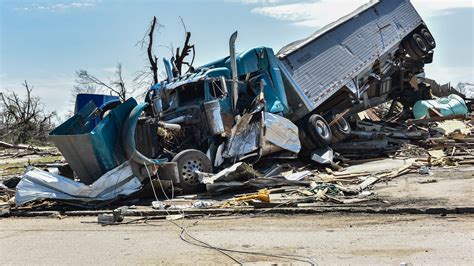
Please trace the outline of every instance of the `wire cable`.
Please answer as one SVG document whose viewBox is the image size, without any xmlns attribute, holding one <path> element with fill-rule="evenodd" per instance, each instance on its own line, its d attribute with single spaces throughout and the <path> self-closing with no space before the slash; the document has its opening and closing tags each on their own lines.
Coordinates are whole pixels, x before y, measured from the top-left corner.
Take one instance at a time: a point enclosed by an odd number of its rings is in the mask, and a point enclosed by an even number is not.
<svg viewBox="0 0 474 266">
<path fill-rule="evenodd" d="M 182 216 L 182 224 L 180 225 L 172 221 L 168 220 L 165 220 L 170 222 L 176 226 L 181 229 L 180 238 L 181 239 L 187 243 L 193 244 L 188 241 L 184 240 L 182 236 L 183 232 L 186 232 L 189 237 L 189 234 L 187 232 L 185 224 L 184 226 L 185 214 L 183 210 L 178 209 L 178 214 L 179 212 Z M 196 241 L 197 241 L 205 245 L 205 247 L 216 250 L 240 265 L 242 265 L 242 263 L 238 260 L 229 254 L 228 254 L 220 249 L 199 240 L 191 236 L 190 237 L 192 238 Z M 161 182 L 161 180 L 158 175 L 156 175 L 163 193 L 166 198 L 171 201 L 167 195 L 165 191 Z M 150 172 L 147 167 L 145 163 L 144 165 L 147 171 L 153 191 L 155 192 L 154 186 L 153 182 L 152 181 Z M 157 196 L 156 193 L 154 193 L 155 198 L 158 202 L 159 200 Z M 167 214 L 172 215 L 167 211 L 169 210 L 164 209 Z M 172 199 L 174 199 L 174 192 L 172 192 Z"/>
<path fill-rule="evenodd" d="M 293 260 L 310 264 L 311 265 L 317 265 L 311 257 L 284 254 L 280 255 L 272 254 L 261 252 L 246 251 L 223 248 L 217 247 L 198 239 L 189 233 L 188 228 L 184 223 L 185 219 L 185 214 L 184 210 L 177 209 L 178 213 L 182 215 L 182 221 L 181 225 L 171 220 L 166 220 L 181 229 L 180 234 L 180 239 L 186 243 L 201 247 L 215 250 L 219 252 L 232 260 L 240 265 L 244 264 L 226 252 L 261 256 L 270 257 Z M 292 201 L 288 201 L 272 207 L 272 208 L 262 211 L 250 217 L 256 217 L 269 211 L 274 208 L 290 203 Z M 167 199 L 171 201 L 175 197 L 173 192 L 171 200 L 166 194 L 160 179 L 158 175 L 157 176 L 158 180 L 162 191 Z M 145 163 L 144 165 L 148 174 L 153 191 L 155 191 L 150 172 Z M 183 236 L 186 235 L 190 238 L 199 243 L 194 243 Z M 152 219 L 148 218 L 145 218 L 145 224 L 152 225 L 146 222 Z M 159 200 L 155 192 L 154 194 L 155 198 L 158 202 Z M 167 209 L 163 210 L 169 215 L 171 215 Z M 138 222 L 137 220 L 132 222 Z"/>
</svg>

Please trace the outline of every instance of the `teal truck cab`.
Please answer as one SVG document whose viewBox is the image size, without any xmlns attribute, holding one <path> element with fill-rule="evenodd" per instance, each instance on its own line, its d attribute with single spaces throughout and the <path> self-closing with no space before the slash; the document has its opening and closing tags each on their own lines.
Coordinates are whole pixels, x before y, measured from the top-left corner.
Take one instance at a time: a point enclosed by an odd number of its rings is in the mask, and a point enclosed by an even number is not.
<svg viewBox="0 0 474 266">
<path fill-rule="evenodd" d="M 246 109 L 256 96 L 260 94 L 261 85 L 263 81 L 263 93 L 265 97 L 265 108 L 267 112 L 284 115 L 289 112 L 289 108 L 283 79 L 273 49 L 265 47 L 257 47 L 235 55 L 237 80 L 232 80 L 231 56 L 222 59 L 197 68 L 192 73 L 176 78 L 171 77 L 164 82 L 156 85 L 150 90 L 155 91 L 149 96 L 153 97 L 159 94 L 160 108 L 164 117 L 168 117 L 172 113 L 176 113 L 185 106 L 186 110 L 190 105 L 199 105 L 214 100 L 218 101 L 223 115 L 232 118 Z M 236 92 L 231 91 L 234 86 L 235 82 Z M 173 75 L 169 71 L 167 75 Z"/>
<path fill-rule="evenodd" d="M 205 172 L 210 172 L 216 167 L 241 160 L 256 161 L 265 155 L 274 154 L 288 158 L 296 158 L 301 148 L 297 126 L 284 116 L 290 112 L 283 78 L 272 48 L 262 47 L 254 48 L 238 54 L 233 52 L 235 36 L 231 40 L 231 55 L 195 69 L 190 73 L 177 77 L 173 76 L 169 61 L 163 60 L 168 74 L 167 79 L 151 88 L 146 97 L 149 107 L 146 115 L 137 122 L 137 149 L 146 156 L 151 158 L 168 159 L 177 163 L 182 187 L 186 190 L 193 190 L 199 183 L 194 173 L 196 169 Z"/>
</svg>

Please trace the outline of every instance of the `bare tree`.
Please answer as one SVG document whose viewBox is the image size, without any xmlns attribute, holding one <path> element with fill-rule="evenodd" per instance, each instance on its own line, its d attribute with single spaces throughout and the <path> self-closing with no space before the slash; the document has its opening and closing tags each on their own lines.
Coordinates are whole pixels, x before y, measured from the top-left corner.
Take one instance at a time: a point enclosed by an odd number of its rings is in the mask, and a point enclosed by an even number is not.
<svg viewBox="0 0 474 266">
<path fill-rule="evenodd" d="M 161 27 L 164 27 L 156 20 L 158 19 L 154 16 L 142 40 L 137 43 L 141 48 L 142 50 L 146 50 L 148 64 L 147 71 L 138 71 L 134 80 L 134 82 L 138 88 L 148 88 L 152 85 L 158 83 L 160 79 L 158 73 L 158 57 L 153 53 L 155 39 L 154 36 L 155 32 Z M 183 19 L 179 17 L 185 33 L 185 39 L 183 48 L 174 49 L 172 42 L 169 46 L 163 45 L 156 45 L 159 47 L 169 48 L 171 55 L 171 61 L 173 65 L 173 76 L 183 75 L 183 67 L 184 65 L 188 67 L 185 73 L 194 71 L 192 65 L 195 58 L 195 47 L 190 42 L 191 33 L 187 29 Z M 185 59 L 192 54 L 192 58 L 189 62 Z"/>
<path fill-rule="evenodd" d="M 83 93 L 89 94 L 93 94 L 100 93 L 100 89 L 94 84 L 80 84 L 82 85 L 77 85 L 73 86 L 72 93 L 73 97 L 71 99 L 71 104 L 74 105 L 76 96 L 79 94 L 85 94 Z"/>
<path fill-rule="evenodd" d="M 99 86 L 100 90 L 104 88 L 110 90 L 113 88 L 87 71 L 88 70 L 81 70 L 83 69 L 76 71 L 76 77 L 77 75 L 76 83 L 86 86 L 90 86 L 92 85 Z"/>
<path fill-rule="evenodd" d="M 181 17 L 179 17 L 185 33 L 185 39 L 184 44 L 182 49 L 181 51 L 179 46 L 178 48 L 177 46 L 174 60 L 174 64 L 179 75 L 182 75 L 182 69 L 183 65 L 186 65 L 189 69 L 185 72 L 192 72 L 194 69 L 192 65 L 194 63 L 195 55 L 195 46 L 189 44 L 191 35 L 191 32 L 187 31 L 186 25 Z M 192 52 L 192 58 L 190 62 L 185 62 L 185 58 L 189 56 Z"/>
<path fill-rule="evenodd" d="M 159 23 L 156 17 L 154 16 L 142 39 L 137 42 L 136 46 L 139 46 L 140 50 L 146 53 L 146 58 L 147 62 L 144 70 L 140 70 L 135 73 L 135 77 L 133 80 L 135 87 L 136 88 L 143 92 L 140 96 L 145 96 L 149 88 L 153 85 L 159 83 L 160 79 L 158 72 L 158 57 L 154 54 L 153 49 L 155 41 L 155 34 L 163 25 Z"/>
<path fill-rule="evenodd" d="M 40 141 L 45 141 L 47 134 L 54 126 L 54 118 L 56 118 L 56 112 L 48 112 L 44 110 L 39 97 L 32 95 L 33 88 L 25 80 L 22 84 L 26 91 L 25 97 L 19 96 L 16 92 L 7 90 L 0 93 L 1 114 L 0 138 L 7 141 L 17 143 L 25 143 L 33 140 Z"/>
<path fill-rule="evenodd" d="M 76 71 L 76 83 L 80 86 L 74 86 L 73 93 L 77 94 L 78 92 L 87 91 L 93 91 L 93 93 L 104 91 L 108 91 L 112 95 L 118 95 L 122 102 L 131 97 L 136 90 L 136 88 L 132 87 L 127 87 L 124 81 L 123 76 L 122 64 L 118 62 L 115 72 L 115 79 L 107 83 L 96 77 L 85 70 L 80 70 Z"/>
<path fill-rule="evenodd" d="M 159 82 L 158 77 L 157 57 L 153 54 L 153 38 L 157 21 L 156 16 L 154 16 L 149 29 L 148 34 L 149 41 L 148 42 L 147 53 L 150 64 L 150 69 L 152 73 L 153 77 L 153 81 L 155 85 Z"/>
<path fill-rule="evenodd" d="M 154 54 L 153 50 L 154 42 L 154 34 L 160 27 L 164 27 L 156 20 L 158 19 L 154 16 L 150 23 L 150 25 L 147 30 L 143 37 L 135 46 L 140 46 L 141 51 L 146 51 L 148 65 L 145 70 L 137 71 L 134 80 L 133 80 L 137 88 L 140 88 L 146 90 L 151 86 L 159 82 L 158 67 L 158 57 Z"/>
<path fill-rule="evenodd" d="M 116 80 L 111 83 L 112 87 L 110 90 L 113 93 L 119 96 L 122 101 L 124 101 L 130 96 L 134 93 L 135 89 L 131 88 L 127 88 L 123 79 L 122 72 L 122 64 L 118 62 L 117 66 L 115 74 L 116 74 Z"/>
</svg>

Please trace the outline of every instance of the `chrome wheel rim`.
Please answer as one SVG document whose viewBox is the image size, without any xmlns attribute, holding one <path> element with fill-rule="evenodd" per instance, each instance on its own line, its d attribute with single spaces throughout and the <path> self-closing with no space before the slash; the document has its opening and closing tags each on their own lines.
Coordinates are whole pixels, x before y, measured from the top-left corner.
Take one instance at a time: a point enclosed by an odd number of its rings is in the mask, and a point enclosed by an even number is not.
<svg viewBox="0 0 474 266">
<path fill-rule="evenodd" d="M 347 132 L 349 129 L 349 125 L 347 121 L 343 118 L 342 118 L 337 122 L 339 125 L 341 130 L 345 132 Z"/>
<path fill-rule="evenodd" d="M 328 138 L 329 136 L 329 129 L 325 123 L 323 121 L 319 120 L 317 121 L 316 122 L 316 130 L 319 135 L 324 138 Z"/>
<path fill-rule="evenodd" d="M 202 171 L 202 162 L 199 160 L 189 160 L 185 162 L 181 169 L 181 173 L 183 178 L 186 183 L 190 184 L 194 184 L 198 183 L 198 180 L 195 174 L 196 171 Z"/>
</svg>

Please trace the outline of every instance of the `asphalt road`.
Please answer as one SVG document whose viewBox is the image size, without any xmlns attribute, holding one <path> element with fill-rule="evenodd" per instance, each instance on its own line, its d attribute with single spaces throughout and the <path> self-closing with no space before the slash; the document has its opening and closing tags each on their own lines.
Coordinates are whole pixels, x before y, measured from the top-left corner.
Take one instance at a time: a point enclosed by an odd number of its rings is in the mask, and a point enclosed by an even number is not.
<svg viewBox="0 0 474 266">
<path fill-rule="evenodd" d="M 191 235 L 213 246 L 250 252 L 263 252 L 276 255 L 288 254 L 311 258 L 315 264 L 321 265 L 332 264 L 382 264 L 399 265 L 403 262 L 413 265 L 425 264 L 456 265 L 474 265 L 474 215 L 438 216 L 416 215 L 362 215 L 334 213 L 308 216 L 268 216 L 251 218 L 231 219 L 225 218 L 216 220 L 204 219 L 185 220 L 184 224 Z M 112 226 L 101 226 L 91 222 L 96 221 L 96 217 L 68 217 L 63 219 L 51 218 L 8 218 L 0 220 L 0 252 L 1 264 L 176 264 L 231 264 L 236 262 L 217 251 L 188 244 L 180 239 L 180 228 L 168 221 L 150 221 L 146 223 Z M 289 259 L 248 254 L 230 253 L 239 262 L 250 264 L 258 264 L 264 262 L 305 264 L 292 258 Z"/>
</svg>

